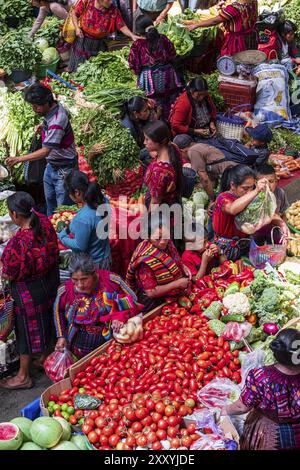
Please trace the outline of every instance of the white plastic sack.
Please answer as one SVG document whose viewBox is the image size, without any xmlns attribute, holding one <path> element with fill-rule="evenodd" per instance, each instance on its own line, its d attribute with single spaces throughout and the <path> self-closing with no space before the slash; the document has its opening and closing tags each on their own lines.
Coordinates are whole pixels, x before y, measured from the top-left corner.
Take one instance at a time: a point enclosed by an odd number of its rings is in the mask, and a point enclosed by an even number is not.
<svg viewBox="0 0 300 470">
<path fill-rule="evenodd" d="M 241 373 L 242 381 L 240 385 L 242 389 L 243 385 L 244 386 L 247 376 L 250 370 L 254 368 L 258 368 L 264 366 L 265 353 L 262 349 L 258 348 L 253 351 L 252 352 L 245 355 L 241 365 Z"/>
<path fill-rule="evenodd" d="M 262 64 L 254 68 L 253 75 L 257 78 L 258 82 L 256 92 L 256 102 L 254 108 L 255 114 L 260 114 L 260 120 L 267 123 L 276 123 L 291 120 L 291 115 L 289 107 L 290 98 L 289 95 L 288 80 L 289 78 L 288 73 L 284 65 L 274 64 Z"/>
</svg>

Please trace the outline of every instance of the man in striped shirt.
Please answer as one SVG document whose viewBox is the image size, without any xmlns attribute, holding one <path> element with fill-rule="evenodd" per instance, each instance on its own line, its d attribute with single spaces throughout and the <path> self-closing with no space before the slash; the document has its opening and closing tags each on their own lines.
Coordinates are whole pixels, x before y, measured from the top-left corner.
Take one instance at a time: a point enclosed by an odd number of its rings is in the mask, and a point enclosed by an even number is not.
<svg viewBox="0 0 300 470">
<path fill-rule="evenodd" d="M 43 123 L 38 129 L 42 136 L 42 148 L 36 151 L 20 157 L 11 157 L 7 159 L 7 163 L 11 166 L 20 162 L 35 161 L 46 157 L 47 164 L 44 175 L 44 189 L 47 207 L 47 216 L 52 215 L 56 207 L 60 205 L 71 205 L 72 201 L 66 191 L 64 185 L 64 180 L 67 173 L 77 166 L 77 154 L 74 141 L 74 136 L 67 112 L 63 107 L 54 100 L 53 95 L 50 89 L 39 83 L 36 83 L 29 87 L 25 95 L 25 100 L 32 105 L 32 109 L 39 115 L 44 117 Z"/>
</svg>

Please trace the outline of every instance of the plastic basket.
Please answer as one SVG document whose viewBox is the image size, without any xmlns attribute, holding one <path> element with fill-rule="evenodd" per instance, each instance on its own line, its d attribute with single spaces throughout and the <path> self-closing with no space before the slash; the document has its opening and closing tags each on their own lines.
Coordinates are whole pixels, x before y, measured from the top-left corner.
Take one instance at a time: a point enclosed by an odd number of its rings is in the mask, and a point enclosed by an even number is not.
<svg viewBox="0 0 300 470">
<path fill-rule="evenodd" d="M 58 64 L 60 60 L 60 57 L 56 59 L 56 60 L 49 64 L 41 64 L 37 65 L 36 70 L 36 75 L 38 79 L 42 79 L 46 77 L 47 75 L 47 70 L 49 70 L 53 72 L 56 72 Z"/>
<path fill-rule="evenodd" d="M 20 415 L 23 417 L 25 417 L 31 420 L 34 420 L 39 417 L 42 416 L 40 405 L 40 396 L 20 410 Z"/>
<path fill-rule="evenodd" d="M 242 118 L 233 115 L 234 110 L 244 107 L 249 106 L 249 104 L 242 104 L 244 105 L 239 105 L 233 108 L 225 113 L 218 113 L 217 118 L 217 127 L 218 131 L 224 138 L 229 139 L 235 139 L 241 141 L 243 137 L 244 131 L 244 121 Z"/>
<path fill-rule="evenodd" d="M 278 228 L 281 231 L 280 227 L 273 227 L 271 234 L 272 245 L 267 244 L 262 246 L 257 245 L 253 237 L 250 244 L 249 259 L 253 266 L 258 269 L 264 269 L 268 262 L 273 268 L 279 265 L 285 260 L 287 247 L 281 244 L 274 244 L 274 229 Z M 283 237 L 279 240 L 282 241 Z"/>
</svg>

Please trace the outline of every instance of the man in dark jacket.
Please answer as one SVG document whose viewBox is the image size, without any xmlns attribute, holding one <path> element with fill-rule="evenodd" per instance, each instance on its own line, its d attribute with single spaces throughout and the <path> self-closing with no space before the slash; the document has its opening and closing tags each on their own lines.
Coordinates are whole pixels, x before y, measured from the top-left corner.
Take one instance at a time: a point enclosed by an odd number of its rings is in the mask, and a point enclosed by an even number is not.
<svg viewBox="0 0 300 470">
<path fill-rule="evenodd" d="M 238 164 L 253 165 L 259 166 L 267 161 L 269 154 L 267 145 L 272 139 L 272 132 L 265 124 L 261 124 L 254 128 L 247 126 L 246 131 L 251 138 L 250 142 L 247 146 L 242 144 L 236 140 L 231 140 L 218 137 L 212 139 L 208 139 L 206 143 L 195 143 L 192 137 L 186 134 L 177 136 L 173 141 L 181 150 L 184 156 L 189 160 L 192 169 L 196 171 L 200 179 L 201 185 L 208 195 L 211 201 L 214 201 L 214 191 L 217 181 L 222 175 L 225 169 L 230 166 L 234 166 Z"/>
</svg>

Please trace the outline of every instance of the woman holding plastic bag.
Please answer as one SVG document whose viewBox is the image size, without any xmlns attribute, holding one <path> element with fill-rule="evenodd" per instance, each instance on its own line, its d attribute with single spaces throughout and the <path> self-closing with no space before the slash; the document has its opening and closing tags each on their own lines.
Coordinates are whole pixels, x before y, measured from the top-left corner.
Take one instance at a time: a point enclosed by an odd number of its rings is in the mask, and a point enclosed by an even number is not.
<svg viewBox="0 0 300 470">
<path fill-rule="evenodd" d="M 245 165 L 236 165 L 238 166 L 226 168 L 221 179 L 221 191 L 216 201 L 212 217 L 213 228 L 215 233 L 214 238 L 214 242 L 228 259 L 235 261 L 244 253 L 241 239 L 247 238 L 248 234 L 242 231 L 243 227 L 238 228 L 236 224 L 236 217 L 249 206 L 261 192 L 265 191 L 267 183 L 267 179 L 263 178 L 256 183 L 255 178 L 255 172 L 250 168 Z"/>
<path fill-rule="evenodd" d="M 286 329 L 281 331 L 270 344 L 270 348 L 274 355 L 275 364 L 270 366 L 251 369 L 247 376 L 245 384 L 239 399 L 235 403 L 225 406 L 222 410 L 222 415 L 238 415 L 248 413 L 240 443 L 241 450 L 298 450 L 300 446 L 300 404 L 299 400 L 300 380 L 300 359 L 299 354 L 300 332 L 294 329 Z"/>
<path fill-rule="evenodd" d="M 119 276 L 109 271 L 101 270 L 96 270 L 92 258 L 84 253 L 71 255 L 69 266 L 71 279 L 59 288 L 54 307 L 54 319 L 57 337 L 56 350 L 63 351 L 67 348 L 78 358 L 83 357 L 98 347 L 111 337 L 111 330 L 118 332 L 127 320 L 141 311 L 142 305 L 137 303 L 137 298 L 134 293 Z"/>
</svg>

